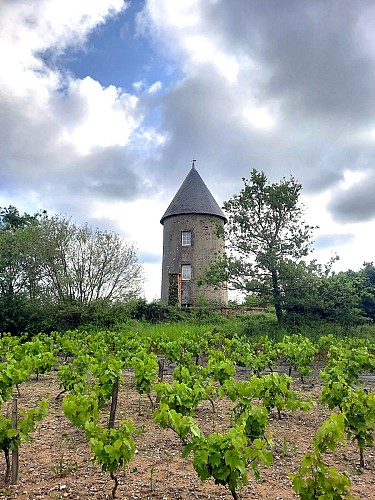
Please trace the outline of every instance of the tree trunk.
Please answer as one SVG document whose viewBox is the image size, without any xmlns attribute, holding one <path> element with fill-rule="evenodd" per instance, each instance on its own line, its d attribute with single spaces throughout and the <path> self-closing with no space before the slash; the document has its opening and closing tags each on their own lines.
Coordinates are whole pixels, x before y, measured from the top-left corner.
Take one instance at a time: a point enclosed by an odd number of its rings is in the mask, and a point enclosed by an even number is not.
<svg viewBox="0 0 375 500">
<path fill-rule="evenodd" d="M 274 301 L 275 311 L 277 319 L 279 326 L 282 322 L 283 318 L 283 313 L 281 303 L 281 295 L 278 276 L 276 271 L 274 268 L 271 272 L 272 278 L 272 292 Z"/>
</svg>

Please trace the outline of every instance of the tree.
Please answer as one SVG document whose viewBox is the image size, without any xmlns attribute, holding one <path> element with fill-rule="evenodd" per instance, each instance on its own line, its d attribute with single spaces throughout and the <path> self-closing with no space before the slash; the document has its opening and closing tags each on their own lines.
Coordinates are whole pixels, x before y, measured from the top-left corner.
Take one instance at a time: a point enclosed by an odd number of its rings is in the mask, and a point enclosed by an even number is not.
<svg viewBox="0 0 375 500">
<path fill-rule="evenodd" d="M 36 221 L 40 214 L 30 215 L 25 212 L 22 216 L 16 207 L 11 205 L 8 207 L 0 208 L 0 231 L 9 230 L 13 230 L 26 227 L 29 224 Z"/>
<path fill-rule="evenodd" d="M 27 214 L 21 215 L 16 207 L 10 206 L 6 208 L 0 208 L 0 330 L 15 333 L 21 324 L 23 329 L 27 321 L 27 314 L 25 314 L 25 307 L 28 297 L 33 293 L 30 285 L 35 283 L 33 276 L 35 272 L 34 259 L 34 241 L 32 235 L 38 223 L 39 214 L 31 216 Z"/>
<path fill-rule="evenodd" d="M 108 231 L 94 230 L 87 225 L 79 226 L 71 222 L 68 218 L 61 216 L 43 217 L 40 226 L 41 231 L 42 281 L 43 292 L 55 300 L 84 304 L 103 299 L 112 302 L 118 300 L 123 301 L 139 297 L 143 283 L 142 268 L 138 261 L 134 246 L 126 243 L 115 233 Z"/>
<path fill-rule="evenodd" d="M 338 322 L 342 324 L 356 324 L 365 322 L 367 314 L 363 306 L 363 301 L 371 296 L 367 281 L 362 271 L 357 272 L 349 271 L 336 273 L 331 270 L 333 264 L 338 258 L 334 257 L 325 267 L 313 260 L 308 263 L 303 262 L 293 263 L 287 282 L 285 301 L 285 308 L 289 320 L 298 321 L 302 318 L 305 323 L 307 319 L 319 319 Z"/>
<path fill-rule="evenodd" d="M 88 225 L 79 226 L 71 222 L 69 218 L 62 216 L 49 217 L 46 212 L 31 216 L 27 214 L 21 215 L 15 207 L 0 209 L 0 330 L 15 333 L 27 330 L 34 332 L 38 325 L 51 325 L 51 321 L 46 318 L 57 318 L 57 323 L 73 327 L 79 325 L 84 314 L 97 304 L 102 312 L 106 306 L 108 310 L 117 303 L 124 303 L 131 299 L 139 298 L 143 281 L 142 268 L 137 259 L 136 251 L 133 245 L 125 243 L 116 233 L 91 229 Z"/>
<path fill-rule="evenodd" d="M 275 307 L 278 322 L 281 323 L 283 316 L 283 309 L 287 298 L 288 278 L 291 274 L 291 268 L 311 251 L 312 231 L 316 228 L 307 224 L 302 220 L 304 211 L 299 199 L 302 187 L 292 176 L 288 179 L 283 178 L 279 183 L 270 183 L 264 173 L 253 170 L 249 181 L 243 178 L 244 186 L 240 192 L 224 203 L 223 208 L 228 217 L 228 221 L 223 230 L 218 229 L 218 236 L 226 238 L 227 254 L 218 257 L 203 276 L 201 281 L 213 285 L 227 282 L 228 287 L 247 293 L 254 293 L 262 297 L 271 299 Z"/>
<path fill-rule="evenodd" d="M 359 271 L 363 277 L 365 281 L 365 285 L 364 290 L 362 296 L 362 308 L 365 315 L 375 321 L 375 267 L 372 262 L 364 262 L 363 269 Z"/>
</svg>

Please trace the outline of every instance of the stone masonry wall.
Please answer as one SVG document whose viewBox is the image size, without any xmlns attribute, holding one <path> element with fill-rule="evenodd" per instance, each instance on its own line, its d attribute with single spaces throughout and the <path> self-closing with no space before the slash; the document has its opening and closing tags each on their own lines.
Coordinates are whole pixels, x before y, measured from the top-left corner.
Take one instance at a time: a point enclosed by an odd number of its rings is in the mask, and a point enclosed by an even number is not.
<svg viewBox="0 0 375 500">
<path fill-rule="evenodd" d="M 196 282 L 204 270 L 218 255 L 224 253 L 224 240 L 216 236 L 216 225 L 224 223 L 221 218 L 210 215 L 188 214 L 168 217 L 164 221 L 162 279 L 162 291 L 161 298 L 163 303 L 168 303 L 169 273 L 181 273 L 181 266 L 189 263 L 192 267 L 192 279 L 188 281 L 182 281 L 182 305 L 201 305 L 206 302 L 223 305 L 227 304 L 227 290 L 215 290 L 211 287 L 204 286 L 198 287 Z M 192 231 L 192 246 L 182 246 L 181 237 L 181 231 Z"/>
</svg>

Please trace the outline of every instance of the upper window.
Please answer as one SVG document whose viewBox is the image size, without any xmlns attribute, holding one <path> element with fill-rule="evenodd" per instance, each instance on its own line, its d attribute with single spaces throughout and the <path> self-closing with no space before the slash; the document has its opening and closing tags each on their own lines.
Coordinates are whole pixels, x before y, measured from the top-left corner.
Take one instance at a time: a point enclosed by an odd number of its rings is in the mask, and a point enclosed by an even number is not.
<svg viewBox="0 0 375 500">
<path fill-rule="evenodd" d="M 184 282 L 185 281 L 191 280 L 192 272 L 191 265 L 182 265 L 181 268 L 181 278 Z"/>
<path fill-rule="evenodd" d="M 190 246 L 191 244 L 191 231 L 182 231 L 181 234 L 181 240 L 182 246 Z"/>
</svg>

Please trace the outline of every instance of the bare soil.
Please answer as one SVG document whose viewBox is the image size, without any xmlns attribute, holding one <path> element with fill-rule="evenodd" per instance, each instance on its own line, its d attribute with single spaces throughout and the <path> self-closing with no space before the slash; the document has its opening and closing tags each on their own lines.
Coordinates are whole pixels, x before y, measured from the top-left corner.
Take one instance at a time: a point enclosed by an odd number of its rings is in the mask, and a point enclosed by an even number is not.
<svg viewBox="0 0 375 500">
<path fill-rule="evenodd" d="M 80 429 L 74 428 L 65 417 L 61 408 L 61 399 L 55 399 L 60 390 L 56 372 L 52 372 L 22 384 L 19 408 L 33 407 L 42 398 L 49 398 L 49 415 L 40 423 L 32 441 L 20 448 L 20 469 L 18 485 L 4 485 L 5 460 L 0 460 L 0 498 L 24 500 L 55 499 L 90 500 L 111 498 L 113 483 L 108 473 L 103 473 L 98 465 L 91 462 L 91 454 L 84 435 Z M 192 466 L 192 457 L 181 459 L 182 446 L 177 436 L 171 431 L 162 429 L 153 422 L 151 405 L 146 396 L 139 397 L 135 390 L 133 376 L 130 372 L 125 375 L 125 381 L 120 390 L 117 414 L 117 420 L 132 418 L 139 435 L 135 439 L 137 448 L 135 456 L 126 469 L 118 474 L 119 483 L 116 498 L 121 499 L 189 500 L 196 499 L 221 499 L 229 500 L 233 497 L 223 486 L 215 485 L 213 479 L 201 482 Z M 297 470 L 303 455 L 311 448 L 312 438 L 319 425 L 330 415 L 330 411 L 319 404 L 321 384 L 317 376 L 311 376 L 304 386 L 297 378 L 292 385 L 294 389 L 302 392 L 305 397 L 312 397 L 317 403 L 309 412 L 283 412 L 283 420 L 278 420 L 276 412 L 271 414 L 269 430 L 271 434 L 274 461 L 270 467 L 262 469 L 261 479 L 256 481 L 249 470 L 249 483 L 241 491 L 241 499 L 289 500 L 298 498 L 292 489 L 289 474 Z M 346 470 L 352 481 L 352 494 L 363 499 L 375 499 L 375 451 L 372 447 L 365 451 L 366 467 L 361 471 L 358 466 L 359 457 L 357 447 L 350 443 L 339 447 L 333 455 L 327 456 L 327 462 L 341 471 Z M 196 419 L 201 429 L 208 433 L 229 429 L 231 403 L 224 400 L 218 400 L 214 414 L 210 403 L 203 403 L 197 410 Z M 11 411 L 11 402 L 6 410 Z M 367 386 L 375 385 L 370 381 Z"/>
</svg>

